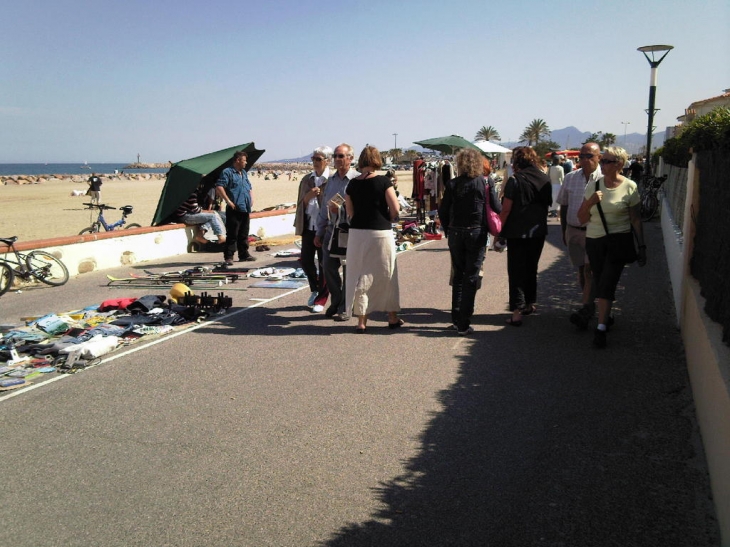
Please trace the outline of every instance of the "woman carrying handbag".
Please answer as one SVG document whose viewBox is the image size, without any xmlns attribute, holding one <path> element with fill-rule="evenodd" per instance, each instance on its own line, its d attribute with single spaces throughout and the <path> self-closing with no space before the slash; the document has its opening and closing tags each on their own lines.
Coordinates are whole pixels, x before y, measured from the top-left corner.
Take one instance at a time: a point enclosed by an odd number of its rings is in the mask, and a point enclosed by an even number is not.
<svg viewBox="0 0 730 547">
<path fill-rule="evenodd" d="M 598 305 L 598 325 L 594 333 L 593 345 L 603 349 L 607 344 L 607 333 L 612 303 L 615 299 L 615 292 L 625 265 L 636 260 L 639 266 L 646 265 L 646 249 L 640 212 L 640 198 L 636 183 L 620 174 L 628 156 L 624 149 L 612 146 L 604 150 L 600 163 L 603 176 L 595 185 L 590 184 L 586 186 L 584 200 L 578 212 L 580 223 L 587 224 L 586 239 L 586 249 L 593 274 L 593 284 Z M 634 237 L 638 242 L 638 253 L 634 247 Z"/>
</svg>

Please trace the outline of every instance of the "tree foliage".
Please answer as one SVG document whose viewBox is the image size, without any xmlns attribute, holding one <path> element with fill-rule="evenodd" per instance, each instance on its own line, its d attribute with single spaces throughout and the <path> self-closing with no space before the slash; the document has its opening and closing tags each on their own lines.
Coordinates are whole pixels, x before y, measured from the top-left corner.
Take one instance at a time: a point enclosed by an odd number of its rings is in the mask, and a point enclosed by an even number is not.
<svg viewBox="0 0 730 547">
<path fill-rule="evenodd" d="M 529 147 L 534 144 L 537 145 L 542 137 L 549 137 L 550 133 L 550 129 L 545 121 L 541 119 L 534 119 L 525 129 L 519 137 L 520 141 L 527 141 Z"/>
<path fill-rule="evenodd" d="M 560 150 L 560 146 L 557 142 L 550 140 L 545 141 L 541 141 L 535 144 L 533 148 L 537 155 L 542 158 L 547 154 L 551 152 L 556 150 Z"/>
<path fill-rule="evenodd" d="M 730 151 L 730 107 L 718 107 L 707 114 L 698 117 L 686 125 L 678 136 L 665 141 L 664 146 L 658 151 L 667 163 L 680 167 L 686 167 L 691 157 L 691 152 L 709 151 L 719 149 Z"/>
<path fill-rule="evenodd" d="M 474 140 L 479 141 L 488 141 L 492 140 L 501 141 L 501 137 L 496 129 L 492 126 L 482 126 L 475 135 Z"/>
</svg>

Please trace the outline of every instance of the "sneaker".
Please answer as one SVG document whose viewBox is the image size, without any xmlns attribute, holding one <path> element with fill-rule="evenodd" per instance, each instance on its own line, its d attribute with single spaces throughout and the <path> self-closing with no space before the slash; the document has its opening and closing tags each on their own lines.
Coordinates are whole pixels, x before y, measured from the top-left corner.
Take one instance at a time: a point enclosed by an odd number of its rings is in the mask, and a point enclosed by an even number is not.
<svg viewBox="0 0 730 547">
<path fill-rule="evenodd" d="M 343 312 L 336 315 L 335 314 L 334 320 L 340 322 L 345 322 L 350 320 L 350 316 L 346 313 Z"/>
<path fill-rule="evenodd" d="M 249 255 L 241 258 L 239 258 L 239 262 L 255 261 L 257 260 L 256 257 L 252 256 L 253 255 Z"/>
<path fill-rule="evenodd" d="M 311 310 L 314 313 L 320 313 L 325 310 L 323 305 L 314 305 Z"/>
<path fill-rule="evenodd" d="M 451 330 L 458 331 L 458 328 L 456 324 L 452 324 L 447 327 L 447 330 Z"/>
<path fill-rule="evenodd" d="M 318 292 L 314 291 L 316 292 L 312 292 L 308 300 L 307 306 L 311 308 L 312 307 L 314 306 L 318 293 Z"/>
<path fill-rule="evenodd" d="M 601 348 L 601 349 L 605 348 L 607 344 L 607 340 L 606 331 L 602 331 L 597 329 L 594 332 L 593 345 L 597 348 Z"/>
<path fill-rule="evenodd" d="M 227 258 L 229 259 L 225 259 L 224 263 L 229 266 L 233 265 L 233 263 L 234 263 L 232 258 Z"/>
<path fill-rule="evenodd" d="M 460 336 L 466 336 L 475 332 L 473 327 L 469 327 L 465 330 L 461 331 L 457 331 L 457 334 Z"/>
<path fill-rule="evenodd" d="M 613 315 L 609 315 L 609 316 L 606 322 L 606 325 L 609 329 L 615 324 L 615 320 Z"/>
</svg>

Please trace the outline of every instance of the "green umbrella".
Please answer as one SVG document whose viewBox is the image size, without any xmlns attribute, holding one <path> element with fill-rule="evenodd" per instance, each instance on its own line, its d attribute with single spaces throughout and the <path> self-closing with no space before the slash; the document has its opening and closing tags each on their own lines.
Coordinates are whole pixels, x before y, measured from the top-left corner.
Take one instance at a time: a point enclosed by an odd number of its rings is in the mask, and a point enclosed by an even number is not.
<svg viewBox="0 0 730 547">
<path fill-rule="evenodd" d="M 464 148 L 470 148 L 478 150 L 482 152 L 480 148 L 464 138 L 457 135 L 445 136 L 447 137 L 434 138 L 421 141 L 414 141 L 414 144 L 419 145 L 425 148 L 438 151 L 442 153 L 451 155 L 455 154 L 455 151 Z"/>
<path fill-rule="evenodd" d="M 247 152 L 247 164 L 246 171 L 250 170 L 265 150 L 257 150 L 252 142 L 214 152 L 175 163 L 167 173 L 166 180 L 152 223 L 153 226 L 166 222 L 180 205 L 202 184 L 206 190 L 213 187 L 223 169 L 232 165 L 234 152 L 243 150 Z"/>
</svg>

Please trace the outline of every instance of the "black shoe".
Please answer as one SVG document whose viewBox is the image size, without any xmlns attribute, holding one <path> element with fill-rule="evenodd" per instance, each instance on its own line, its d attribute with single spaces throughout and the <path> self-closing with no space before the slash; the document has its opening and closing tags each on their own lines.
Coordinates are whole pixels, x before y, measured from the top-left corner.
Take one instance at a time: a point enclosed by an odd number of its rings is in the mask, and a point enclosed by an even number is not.
<svg viewBox="0 0 730 547">
<path fill-rule="evenodd" d="M 597 348 L 601 349 L 605 348 L 607 344 L 607 340 L 606 331 L 603 331 L 596 329 L 594 333 L 593 345 Z"/>
<path fill-rule="evenodd" d="M 325 317 L 331 318 L 335 316 L 338 313 L 337 306 L 332 306 L 328 307 L 325 313 Z"/>
</svg>

